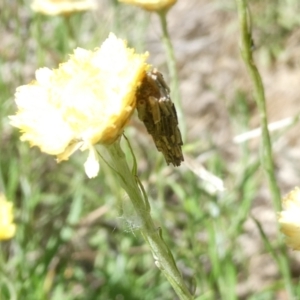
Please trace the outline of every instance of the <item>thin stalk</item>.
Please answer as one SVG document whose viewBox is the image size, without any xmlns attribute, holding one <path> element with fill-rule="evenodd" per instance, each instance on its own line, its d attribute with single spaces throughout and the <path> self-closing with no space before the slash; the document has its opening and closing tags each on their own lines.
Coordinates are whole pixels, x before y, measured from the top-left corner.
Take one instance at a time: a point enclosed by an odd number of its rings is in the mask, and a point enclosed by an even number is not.
<svg viewBox="0 0 300 300">
<path fill-rule="evenodd" d="M 252 52 L 252 42 L 251 29 L 249 25 L 249 20 L 250 16 L 248 10 L 247 5 L 245 0 L 236 0 L 238 10 L 241 35 L 241 54 L 253 84 L 254 90 L 254 95 L 260 116 L 260 121 L 262 129 L 262 144 L 263 142 L 262 164 L 266 172 L 270 189 L 272 194 L 273 206 L 278 212 L 281 208 L 281 197 L 280 192 L 275 175 L 275 171 L 273 159 L 271 140 L 268 128 L 268 124 L 264 88 L 261 77 L 253 59 Z"/>
<path fill-rule="evenodd" d="M 239 19 L 241 46 L 241 54 L 252 82 L 254 90 L 254 96 L 259 112 L 262 131 L 262 165 L 266 173 L 270 190 L 272 195 L 272 199 L 274 208 L 277 211 L 281 210 L 281 197 L 280 192 L 275 175 L 275 171 L 272 150 L 272 145 L 268 127 L 268 122 L 266 108 L 266 102 L 264 88 L 261 77 L 253 59 L 252 50 L 253 42 L 251 34 L 251 16 L 248 9 L 246 0 L 236 0 Z M 294 299 L 293 295 L 294 295 L 293 287 L 289 270 L 289 262 L 287 256 L 286 249 L 283 245 L 279 250 L 278 257 L 275 261 L 279 262 L 278 266 L 284 279 L 285 285 L 291 299 Z"/>
<path fill-rule="evenodd" d="M 120 146 L 119 140 L 106 148 L 110 158 L 109 164 L 116 173 L 122 187 L 128 195 L 141 225 L 140 232 L 150 247 L 155 261 L 156 266 L 160 269 L 172 286 L 179 297 L 183 300 L 191 300 L 193 297 L 186 286 L 180 273 L 170 250 L 162 237 L 162 230 L 155 225 L 151 217 L 150 211 L 151 211 L 148 200 L 144 192 L 140 188 L 140 182 L 135 173 L 130 170 L 126 160 L 126 158 Z"/>
<path fill-rule="evenodd" d="M 64 24 L 67 31 L 66 34 L 67 36 L 64 47 L 68 50 L 64 53 L 68 53 L 70 48 L 71 49 L 74 48 L 77 44 L 77 38 L 72 22 L 71 18 L 74 17 L 71 15 L 65 15 L 63 16 L 64 22 Z"/>
<path fill-rule="evenodd" d="M 182 135 L 183 141 L 187 140 L 186 139 L 186 126 L 184 118 L 182 105 L 179 87 L 179 82 L 177 69 L 176 64 L 176 60 L 174 50 L 168 30 L 167 24 L 167 20 L 166 18 L 168 10 L 162 10 L 157 12 L 160 20 L 163 35 L 162 40 L 166 51 L 168 68 L 171 80 L 171 85 L 170 85 L 172 100 L 174 101 L 177 111 L 178 120 Z"/>
</svg>

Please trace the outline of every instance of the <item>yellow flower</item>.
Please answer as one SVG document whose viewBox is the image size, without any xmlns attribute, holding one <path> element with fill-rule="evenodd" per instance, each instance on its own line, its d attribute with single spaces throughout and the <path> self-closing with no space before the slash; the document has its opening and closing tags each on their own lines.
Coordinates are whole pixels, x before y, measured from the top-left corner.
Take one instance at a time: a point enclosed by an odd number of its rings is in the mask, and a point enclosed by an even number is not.
<svg viewBox="0 0 300 300">
<path fill-rule="evenodd" d="M 94 0 L 34 0 L 31 5 L 32 10 L 48 15 L 70 14 L 76 12 L 80 11 L 93 10 L 97 8 L 97 2 Z"/>
<path fill-rule="evenodd" d="M 16 230 L 16 226 L 13 222 L 13 203 L 7 201 L 4 195 L 0 193 L 0 240 L 7 240 L 11 238 L 15 235 Z"/>
<path fill-rule="evenodd" d="M 283 198 L 282 203 L 284 210 L 279 213 L 278 220 L 281 227 L 281 231 L 286 235 L 286 242 L 288 246 L 295 250 L 300 250 L 300 190 L 297 186 L 293 191 L 290 192 L 287 196 Z"/>
<path fill-rule="evenodd" d="M 17 88 L 15 100 L 19 110 L 16 115 L 10 117 L 12 125 L 20 129 L 22 133 L 21 141 L 29 141 L 31 146 L 38 146 L 42 152 L 57 156 L 57 161 L 67 160 L 72 153 L 78 149 L 89 150 L 89 157 L 85 164 L 85 171 L 90 178 L 97 176 L 99 168 L 98 157 L 94 145 L 99 143 L 108 145 L 114 142 L 122 133 L 124 127 L 134 111 L 136 104 L 136 91 L 150 66 L 145 63 L 149 53 L 136 54 L 133 49 L 127 47 L 126 42 L 110 34 L 99 50 L 89 51 L 79 48 L 75 49 L 73 54 L 67 62 L 60 64 L 58 69 L 51 70 L 47 68 L 43 68 L 36 71 L 36 79 L 27 85 Z"/>
<path fill-rule="evenodd" d="M 119 2 L 135 5 L 150 11 L 159 11 L 164 9 L 168 9 L 172 6 L 178 1 L 176 0 L 119 0 Z"/>
</svg>

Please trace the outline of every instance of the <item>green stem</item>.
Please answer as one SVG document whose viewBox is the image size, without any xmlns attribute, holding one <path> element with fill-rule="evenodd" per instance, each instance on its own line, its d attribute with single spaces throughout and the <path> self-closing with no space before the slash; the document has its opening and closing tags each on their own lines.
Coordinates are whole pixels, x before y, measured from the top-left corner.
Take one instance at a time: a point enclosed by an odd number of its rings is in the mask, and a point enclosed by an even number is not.
<svg viewBox="0 0 300 300">
<path fill-rule="evenodd" d="M 251 30 L 249 24 L 249 17 L 247 6 L 245 0 L 236 0 L 238 9 L 239 19 L 241 34 L 241 53 L 254 87 L 254 95 L 257 105 L 259 111 L 262 130 L 263 153 L 262 158 L 262 164 L 267 174 L 270 190 L 271 190 L 274 208 L 278 211 L 281 209 L 281 197 L 280 192 L 275 175 L 275 170 L 273 160 L 272 148 L 271 141 L 268 129 L 268 124 L 266 108 L 266 102 L 265 97 L 264 88 L 261 77 L 255 64 L 253 59 L 252 52 L 252 41 Z"/>
<path fill-rule="evenodd" d="M 63 42 L 64 48 L 64 54 L 70 52 L 70 49 L 74 49 L 77 45 L 77 38 L 72 22 L 72 18 L 76 16 L 69 15 L 65 15 L 63 16 L 64 24 L 64 28 L 65 30 L 63 39 L 64 38 Z"/>
<path fill-rule="evenodd" d="M 154 225 L 150 212 L 150 206 L 147 199 L 143 195 L 139 186 L 140 183 L 136 177 L 129 168 L 124 154 L 120 146 L 119 140 L 106 148 L 110 157 L 110 164 L 117 174 L 121 185 L 128 195 L 141 224 L 140 230 L 145 240 L 150 246 L 156 265 L 162 272 L 173 287 L 180 299 L 185 300 L 191 300 L 193 297 L 186 286 L 180 273 L 177 267 L 172 254 L 162 237 L 161 229 Z"/>
<path fill-rule="evenodd" d="M 171 81 L 170 90 L 171 88 L 171 95 L 176 107 L 178 119 L 182 135 L 183 141 L 187 140 L 186 139 L 186 126 L 184 118 L 182 104 L 180 95 L 179 84 L 178 74 L 176 64 L 176 60 L 173 46 L 171 42 L 170 36 L 168 31 L 167 22 L 166 18 L 168 10 L 160 10 L 158 14 L 160 21 L 163 35 L 162 39 L 166 51 L 167 57 L 167 63 Z"/>
<path fill-rule="evenodd" d="M 259 112 L 262 131 L 262 142 L 263 146 L 262 153 L 262 164 L 266 173 L 272 197 L 273 205 L 276 211 L 281 210 L 281 197 L 280 192 L 275 175 L 275 171 L 273 159 L 271 139 L 268 128 L 268 122 L 266 108 L 266 102 L 263 83 L 261 77 L 253 59 L 252 50 L 253 43 L 251 33 L 251 25 L 249 25 L 251 16 L 248 9 L 246 0 L 236 0 L 239 20 L 241 39 L 241 54 L 252 82 L 254 89 L 254 95 Z M 290 299 L 294 299 L 293 295 L 294 295 L 293 287 L 289 270 L 289 263 L 285 247 L 280 249 L 278 256 L 278 266 L 284 279 L 286 288 L 289 294 Z"/>
</svg>

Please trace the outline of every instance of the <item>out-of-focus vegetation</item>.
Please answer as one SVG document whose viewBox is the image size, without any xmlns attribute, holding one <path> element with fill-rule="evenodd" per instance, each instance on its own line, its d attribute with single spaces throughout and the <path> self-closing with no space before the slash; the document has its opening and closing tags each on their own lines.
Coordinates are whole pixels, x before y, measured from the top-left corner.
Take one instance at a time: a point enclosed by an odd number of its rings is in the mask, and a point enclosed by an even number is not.
<svg viewBox="0 0 300 300">
<path fill-rule="evenodd" d="M 10 200 L 14 202 L 17 231 L 14 239 L 0 243 L 0 299 L 60 300 L 91 299 L 145 299 L 176 299 L 174 292 L 154 264 L 153 259 L 138 230 L 139 225 L 126 198 L 108 167 L 102 165 L 100 175 L 94 179 L 87 179 L 82 166 L 86 155 L 78 151 L 69 161 L 57 164 L 53 158 L 19 141 L 19 133 L 9 125 L 8 116 L 15 113 L 14 95 L 16 87 L 31 81 L 37 68 L 45 66 L 53 68 L 65 60 L 75 47 L 90 49 L 98 47 L 111 31 L 123 38 L 138 51 L 145 51 L 148 27 L 152 16 L 138 8 L 119 4 L 115 1 L 99 0 L 99 11 L 52 17 L 33 13 L 27 0 L 4 0 L 0 5 L 0 190 Z M 284 299 L 284 283 L 286 274 L 279 274 L 276 268 L 276 250 L 278 245 L 262 233 L 259 241 L 250 239 L 249 245 L 269 242 L 272 250 L 264 248 L 267 263 L 273 262 L 275 270 L 265 282 L 258 282 L 256 286 L 243 292 L 241 288 L 252 274 L 249 273 L 251 260 L 248 250 L 241 242 L 245 237 L 244 224 L 252 217 L 250 212 L 254 201 L 265 182 L 260 167 L 258 152 L 253 153 L 251 145 L 243 143 L 229 163 L 210 140 L 205 141 L 189 138 L 185 146 L 186 164 L 178 168 L 168 167 L 136 117 L 125 131 L 136 153 L 139 166 L 139 173 L 152 205 L 152 213 L 158 227 L 162 227 L 164 238 L 172 250 L 180 270 L 191 289 L 195 286 L 197 299 L 254 299 L 263 300 Z M 270 64 L 279 59 L 285 50 L 285 41 L 297 31 L 300 23 L 300 8 L 297 0 L 260 1 L 248 1 L 252 12 L 252 21 L 258 44 L 264 43 L 257 53 Z M 246 92 L 240 89 L 235 92 L 235 97 L 228 108 L 233 128 L 248 130 L 252 112 Z M 224 181 L 225 189 L 217 189 L 204 179 L 202 167 Z M 211 4 L 235 17 L 235 3 L 214 0 Z M 188 20 L 177 20 L 180 31 L 180 23 Z M 236 36 L 236 48 L 239 42 Z"/>
</svg>

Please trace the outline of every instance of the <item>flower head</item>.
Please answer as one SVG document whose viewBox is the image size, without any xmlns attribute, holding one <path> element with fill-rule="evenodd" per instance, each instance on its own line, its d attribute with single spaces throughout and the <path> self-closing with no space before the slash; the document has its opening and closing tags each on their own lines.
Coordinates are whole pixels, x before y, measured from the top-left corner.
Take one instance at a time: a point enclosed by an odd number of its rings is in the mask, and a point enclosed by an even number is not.
<svg viewBox="0 0 300 300">
<path fill-rule="evenodd" d="M 93 10 L 97 8 L 97 2 L 94 0 L 34 0 L 31 5 L 32 10 L 48 15 L 70 14 L 76 12 L 80 11 Z"/>
<path fill-rule="evenodd" d="M 176 0 L 119 0 L 119 2 L 135 5 L 150 11 L 158 11 L 166 9 L 168 9 L 172 6 L 178 1 Z"/>
<path fill-rule="evenodd" d="M 94 51 L 89 51 L 79 48 L 75 49 L 73 54 L 67 62 L 60 64 L 58 69 L 51 70 L 47 68 L 43 68 L 36 71 L 36 79 L 29 84 L 19 87 L 16 92 L 16 103 L 18 107 L 17 115 L 10 117 L 12 125 L 20 129 L 22 133 L 21 141 L 29 141 L 31 146 L 38 146 L 43 152 L 57 156 L 58 161 L 67 160 L 72 153 L 78 149 L 89 150 L 90 154 L 85 166 L 86 173 L 90 177 L 96 177 L 99 168 L 97 155 L 93 146 L 98 143 L 107 145 L 113 143 L 122 133 L 124 127 L 134 111 L 136 103 L 136 91 L 150 66 L 145 63 L 148 53 L 142 54 L 136 54 L 133 49 L 127 47 L 125 42 L 111 33 L 106 41 L 102 44 L 101 48 Z"/>
<path fill-rule="evenodd" d="M 282 203 L 284 210 L 279 213 L 278 220 L 281 226 L 281 230 L 286 236 L 286 242 L 288 246 L 295 250 L 300 250 L 300 190 L 297 186 L 293 191 L 290 192 L 287 196 L 283 198 Z"/>
<path fill-rule="evenodd" d="M 15 235 L 16 230 L 16 226 L 13 222 L 13 203 L 7 201 L 5 196 L 2 194 L 0 194 L 0 240 L 7 240 L 11 238 Z"/>
</svg>

